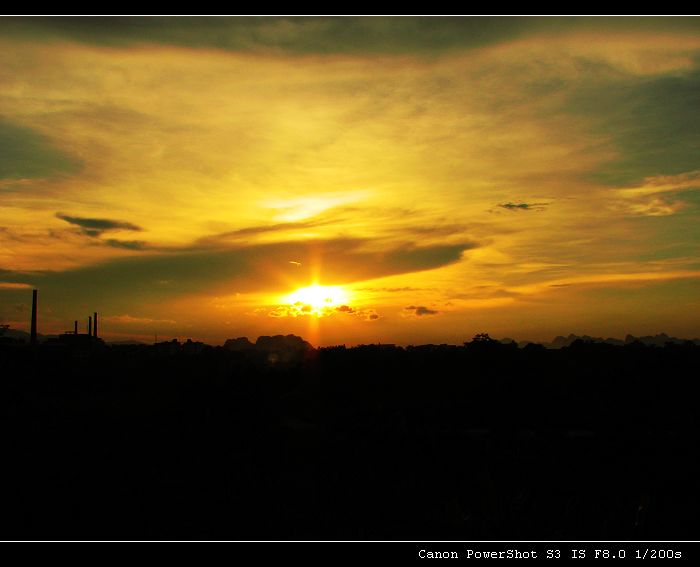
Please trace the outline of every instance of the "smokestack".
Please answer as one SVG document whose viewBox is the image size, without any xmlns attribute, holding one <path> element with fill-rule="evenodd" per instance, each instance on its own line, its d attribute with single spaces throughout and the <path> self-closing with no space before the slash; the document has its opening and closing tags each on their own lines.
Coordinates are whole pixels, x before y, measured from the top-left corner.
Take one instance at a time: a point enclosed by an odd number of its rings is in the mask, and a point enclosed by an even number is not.
<svg viewBox="0 0 700 567">
<path fill-rule="evenodd" d="M 96 339 L 97 338 L 98 334 L 98 316 L 97 312 L 94 312 L 93 317 L 93 322 L 94 320 L 93 327 L 93 335 Z"/>
<path fill-rule="evenodd" d="M 77 335 L 78 333 L 78 322 L 76 319 L 74 322 L 74 334 Z"/>
<path fill-rule="evenodd" d="M 88 335 L 92 335 L 92 318 L 90 315 L 88 318 Z"/>
<path fill-rule="evenodd" d="M 38 290 L 34 288 L 33 293 L 32 305 L 31 324 L 31 330 L 30 341 L 32 345 L 37 345 L 37 300 Z"/>
</svg>

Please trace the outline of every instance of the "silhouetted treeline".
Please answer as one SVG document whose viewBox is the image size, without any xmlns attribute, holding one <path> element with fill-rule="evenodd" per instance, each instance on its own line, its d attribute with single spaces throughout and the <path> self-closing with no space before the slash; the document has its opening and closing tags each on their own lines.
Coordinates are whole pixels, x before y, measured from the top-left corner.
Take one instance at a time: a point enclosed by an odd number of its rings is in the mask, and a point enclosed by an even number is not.
<svg viewBox="0 0 700 567">
<path fill-rule="evenodd" d="M 183 348 L 96 345 L 87 350 L 0 344 L 0 400 L 3 420 L 2 539 L 566 539 L 700 539 L 699 410 L 700 348 L 692 344 L 655 347 L 576 343 L 565 349 L 520 348 L 483 339 L 462 347 L 432 346 L 401 348 L 383 345 L 313 350 L 302 343 L 291 357 L 272 348 L 230 348 L 198 346 Z"/>
</svg>

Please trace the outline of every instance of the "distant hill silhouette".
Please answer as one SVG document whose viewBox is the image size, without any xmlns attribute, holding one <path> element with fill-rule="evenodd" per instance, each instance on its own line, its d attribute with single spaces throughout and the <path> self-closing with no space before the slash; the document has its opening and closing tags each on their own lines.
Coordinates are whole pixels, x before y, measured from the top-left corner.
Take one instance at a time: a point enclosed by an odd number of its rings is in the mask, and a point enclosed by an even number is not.
<svg viewBox="0 0 700 567">
<path fill-rule="evenodd" d="M 30 333 L 21 330 L 10 328 L 6 328 L 3 333 L 0 333 L 0 339 L 5 338 L 10 339 L 15 341 L 26 342 L 28 343 L 30 340 Z M 37 332 L 37 338 L 40 343 L 50 338 L 54 338 L 58 335 L 44 335 Z"/>
<path fill-rule="evenodd" d="M 549 343 L 544 343 L 543 346 L 556 349 L 569 346 L 578 340 L 593 343 L 602 343 L 619 346 L 626 345 L 639 342 L 647 346 L 655 346 L 664 347 L 667 343 L 678 344 L 682 344 L 688 341 L 692 342 L 697 345 L 700 345 L 700 339 L 682 339 L 670 336 L 665 333 L 661 333 L 653 336 L 642 336 L 638 337 L 628 334 L 624 340 L 613 338 L 592 337 L 587 335 L 579 336 L 574 334 L 570 334 L 566 337 L 562 336 L 558 336 Z"/>
</svg>

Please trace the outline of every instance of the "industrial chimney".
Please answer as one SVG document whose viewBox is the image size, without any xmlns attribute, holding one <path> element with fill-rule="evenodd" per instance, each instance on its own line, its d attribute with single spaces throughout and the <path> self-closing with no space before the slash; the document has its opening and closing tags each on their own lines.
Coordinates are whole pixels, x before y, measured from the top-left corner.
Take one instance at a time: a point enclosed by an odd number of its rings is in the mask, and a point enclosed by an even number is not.
<svg viewBox="0 0 700 567">
<path fill-rule="evenodd" d="M 30 342 L 33 346 L 37 344 L 37 300 L 38 290 L 34 288 L 33 293 L 32 305 L 31 324 L 31 329 Z"/>
<path fill-rule="evenodd" d="M 92 336 L 92 318 L 90 315 L 88 318 L 88 335 Z"/>
<path fill-rule="evenodd" d="M 94 312 L 93 317 L 93 335 L 96 339 L 98 336 L 98 316 L 97 312 Z"/>
<path fill-rule="evenodd" d="M 78 333 L 78 322 L 76 319 L 74 322 L 74 334 L 77 335 Z"/>
</svg>

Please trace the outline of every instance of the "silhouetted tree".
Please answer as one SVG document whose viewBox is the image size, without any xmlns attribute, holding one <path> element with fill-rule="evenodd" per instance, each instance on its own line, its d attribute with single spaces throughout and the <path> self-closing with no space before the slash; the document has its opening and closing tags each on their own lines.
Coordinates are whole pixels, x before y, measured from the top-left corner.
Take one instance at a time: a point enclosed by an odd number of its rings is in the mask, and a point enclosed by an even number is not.
<svg viewBox="0 0 700 567">
<path fill-rule="evenodd" d="M 489 333 L 477 333 L 473 338 L 471 342 L 474 343 L 493 343 L 497 342 L 497 341 L 491 338 L 488 334 Z"/>
</svg>

